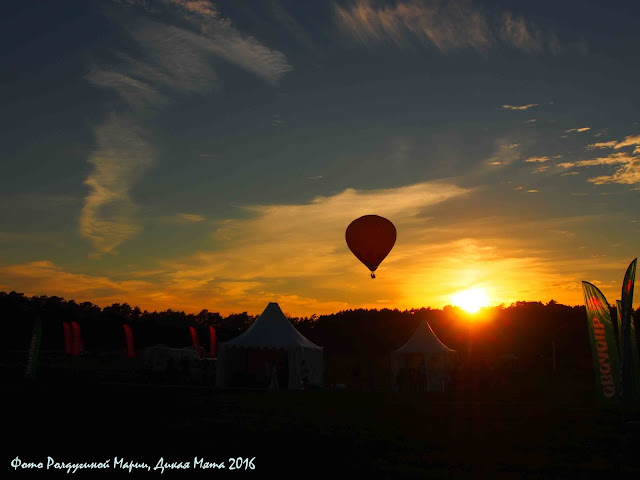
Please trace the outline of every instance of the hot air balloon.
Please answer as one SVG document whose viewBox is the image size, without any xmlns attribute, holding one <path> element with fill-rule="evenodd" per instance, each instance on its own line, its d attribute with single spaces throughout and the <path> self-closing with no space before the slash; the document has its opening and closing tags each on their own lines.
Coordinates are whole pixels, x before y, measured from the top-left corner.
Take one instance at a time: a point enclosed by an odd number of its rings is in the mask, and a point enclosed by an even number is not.
<svg viewBox="0 0 640 480">
<path fill-rule="evenodd" d="M 396 240 L 396 229 L 392 222 L 385 218 L 375 215 L 365 215 L 355 220 L 347 227 L 345 236 L 348 247 L 352 252 L 371 272 L 371 279 L 375 278 L 374 272 L 389 253 L 394 245 Z"/>
</svg>

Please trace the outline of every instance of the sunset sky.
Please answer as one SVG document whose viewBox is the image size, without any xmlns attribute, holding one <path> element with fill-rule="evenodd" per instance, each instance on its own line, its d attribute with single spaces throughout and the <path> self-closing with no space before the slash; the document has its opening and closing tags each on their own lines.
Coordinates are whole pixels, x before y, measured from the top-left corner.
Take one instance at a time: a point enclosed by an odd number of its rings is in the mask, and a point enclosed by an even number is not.
<svg viewBox="0 0 640 480">
<path fill-rule="evenodd" d="M 259 313 L 273 300 L 289 315 L 323 314 L 351 308 L 443 308 L 460 290 L 484 288 L 492 305 L 523 300 L 583 305 L 581 280 L 597 284 L 612 305 L 619 298 L 625 269 L 640 253 L 640 42 L 640 2 L 616 9 L 601 1 L 334 1 L 80 0 L 59 2 L 5 2 L 0 8 L 0 123 L 0 249 L 0 290 L 109 304 L 126 302 L 144 309 Z M 352 220 L 367 213 L 385 216 L 397 226 L 397 243 L 371 280 L 368 270 L 349 251 L 343 233 Z"/>
</svg>

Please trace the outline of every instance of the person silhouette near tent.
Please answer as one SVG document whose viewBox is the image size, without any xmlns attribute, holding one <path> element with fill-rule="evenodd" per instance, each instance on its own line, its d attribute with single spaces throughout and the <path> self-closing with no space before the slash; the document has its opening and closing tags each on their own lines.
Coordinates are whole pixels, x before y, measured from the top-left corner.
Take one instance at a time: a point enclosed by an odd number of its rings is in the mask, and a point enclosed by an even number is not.
<svg viewBox="0 0 640 480">
<path fill-rule="evenodd" d="M 278 374 L 276 365 L 269 361 L 266 364 L 266 371 L 267 385 L 269 389 L 279 389 L 278 380 Z"/>
</svg>

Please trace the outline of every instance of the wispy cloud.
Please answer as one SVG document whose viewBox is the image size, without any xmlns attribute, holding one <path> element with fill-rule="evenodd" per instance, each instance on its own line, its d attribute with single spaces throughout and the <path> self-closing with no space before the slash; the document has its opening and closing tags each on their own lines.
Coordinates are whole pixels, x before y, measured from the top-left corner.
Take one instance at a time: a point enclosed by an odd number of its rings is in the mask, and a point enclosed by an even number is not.
<svg viewBox="0 0 640 480">
<path fill-rule="evenodd" d="M 81 234 L 91 240 L 100 253 L 112 253 L 116 247 L 139 231 L 140 227 L 135 219 L 135 207 L 130 196 L 130 190 L 134 184 L 152 163 L 153 154 L 150 146 L 143 138 L 141 129 L 129 117 L 120 117 L 114 114 L 95 130 L 97 146 L 88 159 L 95 169 L 84 182 L 90 189 L 80 216 L 79 225 Z"/>
<path fill-rule="evenodd" d="M 189 12 L 194 13 L 207 18 L 219 18 L 219 13 L 216 7 L 210 1 L 206 0 L 168 0 L 169 3 L 182 7 L 185 10 Z"/>
<path fill-rule="evenodd" d="M 166 102 L 166 97 L 159 92 L 147 82 L 134 78 L 128 74 L 120 72 L 96 69 L 91 71 L 86 78 L 94 85 L 115 90 L 121 97 L 127 105 L 135 109 L 151 108 L 159 106 Z"/>
<path fill-rule="evenodd" d="M 629 154 L 622 152 L 615 152 L 608 156 L 592 159 L 573 162 L 568 162 L 559 164 L 560 167 L 567 168 L 582 167 L 603 166 L 620 165 L 612 175 L 603 175 L 586 179 L 591 183 L 598 184 L 616 183 L 621 184 L 640 184 L 640 156 L 633 154 Z"/>
<path fill-rule="evenodd" d="M 527 110 L 534 107 L 539 106 L 539 104 L 533 104 L 521 105 L 517 106 L 505 104 L 501 106 L 501 109 L 508 110 L 515 110 L 520 111 Z"/>
<path fill-rule="evenodd" d="M 262 44 L 256 39 L 237 30 L 228 19 L 221 18 L 214 4 L 204 0 L 161 0 L 128 3 L 141 5 L 148 17 L 133 19 L 125 28 L 136 42 L 137 52 L 135 56 L 122 52 L 115 52 L 120 64 L 112 68 L 94 67 L 86 77 L 93 85 L 110 89 L 119 95 L 126 108 L 120 108 L 95 129 L 96 145 L 88 160 L 94 168 L 84 183 L 90 187 L 79 221 L 80 233 L 91 241 L 100 254 L 113 253 L 119 245 L 140 231 L 141 227 L 136 218 L 136 206 L 132 201 L 130 193 L 136 182 L 153 163 L 153 151 L 145 139 L 147 133 L 142 126 L 161 108 L 185 94 L 205 94 L 217 89 L 219 81 L 211 63 L 211 57 L 219 57 L 274 85 L 292 68 L 283 54 Z M 163 6 L 172 7 L 161 14 L 156 13 Z M 152 20 L 154 16 L 163 17 L 163 22 Z"/>
<path fill-rule="evenodd" d="M 422 42 L 434 46 L 443 52 L 468 47 L 483 52 L 491 45 L 491 33 L 486 19 L 482 13 L 463 2 L 451 2 L 444 4 L 437 2 L 402 1 L 392 6 L 377 7 L 368 0 L 360 0 L 344 8 L 334 3 L 336 19 L 344 32 L 355 37 L 364 44 L 389 40 L 398 45 L 402 45 L 411 38 L 416 38 Z"/>
<path fill-rule="evenodd" d="M 602 149 L 610 148 L 614 150 L 618 150 L 628 147 L 635 147 L 633 152 L 629 153 L 621 151 L 613 152 L 607 156 L 586 160 L 564 163 L 558 165 L 565 168 L 581 167 L 604 166 L 618 166 L 615 172 L 609 175 L 604 175 L 588 178 L 588 182 L 599 185 L 600 184 L 614 183 L 621 184 L 640 184 L 640 135 L 625 136 L 624 140 L 618 141 L 599 142 L 587 146 L 587 150 Z"/>
<path fill-rule="evenodd" d="M 565 133 L 578 132 L 580 133 L 588 131 L 592 128 L 589 127 L 583 127 L 579 128 L 576 128 L 568 129 L 564 131 Z"/>
<path fill-rule="evenodd" d="M 262 45 L 259 41 L 252 37 L 243 35 L 229 25 L 223 23 L 209 24 L 203 25 L 202 36 L 198 38 L 204 49 L 244 69 L 261 77 L 270 83 L 276 85 L 281 77 L 293 68 L 282 53 Z M 206 37 L 206 43 L 201 38 Z"/>
<path fill-rule="evenodd" d="M 640 157 L 633 157 L 629 162 L 625 163 L 612 175 L 606 175 L 590 178 L 589 182 L 596 184 L 618 183 L 619 184 L 636 184 L 640 185 Z"/>
<path fill-rule="evenodd" d="M 607 142 L 598 142 L 594 144 L 588 145 L 587 149 L 606 148 L 611 148 L 615 147 L 618 143 L 617 141 L 611 141 Z"/>
<path fill-rule="evenodd" d="M 177 214 L 178 219 L 189 223 L 194 223 L 201 222 L 205 220 L 205 217 L 201 215 L 181 213 L 182 214 Z"/>
<path fill-rule="evenodd" d="M 541 156 L 539 157 L 530 157 L 525 160 L 525 162 L 532 163 L 540 163 L 549 161 L 549 157 L 547 156 Z"/>
<path fill-rule="evenodd" d="M 408 0 L 403 0 L 391 5 L 377 5 L 370 0 L 358 0 L 344 7 L 333 3 L 337 22 L 342 31 L 367 45 L 384 41 L 389 41 L 399 46 L 416 39 L 425 44 L 433 45 L 441 51 L 447 52 L 464 48 L 471 48 L 479 52 L 484 52 L 498 42 L 529 52 L 547 50 L 553 53 L 561 53 L 564 48 L 556 35 L 552 33 L 546 33 L 530 22 L 509 12 L 504 12 L 495 18 L 488 18 L 482 10 L 473 6 L 470 1 L 460 0 L 452 0 L 448 2 Z"/>
<path fill-rule="evenodd" d="M 624 140 L 620 141 L 599 142 L 599 143 L 592 144 L 587 147 L 588 149 L 605 148 L 609 148 L 618 149 L 626 147 L 635 146 L 633 154 L 640 155 L 640 134 L 635 136 L 627 136 Z"/>
<path fill-rule="evenodd" d="M 144 79 L 159 89 L 166 89 L 170 94 L 183 93 L 204 93 L 217 87 L 218 81 L 217 76 L 199 41 L 199 35 L 178 27 L 146 19 L 139 22 L 131 29 L 130 33 L 144 52 L 144 56 L 137 59 L 132 58 L 126 68 L 138 77 Z"/>
<path fill-rule="evenodd" d="M 626 137 L 623 141 L 617 144 L 614 148 L 617 149 L 629 146 L 637 146 L 634 150 L 634 154 L 640 154 L 638 150 L 638 146 L 640 146 L 640 135 L 636 136 L 630 136 Z"/>
<path fill-rule="evenodd" d="M 566 162 L 558 164 L 559 167 L 567 168 L 576 167 L 594 166 L 603 165 L 608 165 L 623 164 L 629 162 L 634 158 L 624 153 L 620 152 L 621 153 L 614 153 L 607 157 L 599 157 L 594 159 L 584 160 L 573 162 Z"/>
<path fill-rule="evenodd" d="M 174 80 L 173 86 L 177 88 L 201 90 L 207 86 L 207 81 L 215 75 L 206 56 L 216 56 L 236 65 L 245 70 L 258 76 L 272 84 L 277 84 L 282 75 L 293 69 L 284 55 L 263 45 L 253 37 L 244 35 L 224 21 L 210 20 L 199 24 L 199 31 L 195 32 L 175 26 L 153 21 L 146 21 L 133 31 L 135 37 L 150 50 L 152 56 L 171 76 L 164 79 Z"/>
<path fill-rule="evenodd" d="M 505 142 L 504 139 L 498 139 L 495 143 L 495 149 L 491 157 L 486 160 L 486 163 L 490 165 L 509 165 L 520 159 L 520 145 L 517 143 L 513 143 Z"/>
<path fill-rule="evenodd" d="M 543 45 L 541 38 L 541 34 L 537 28 L 531 26 L 521 17 L 515 17 L 509 12 L 505 12 L 502 17 L 502 24 L 500 32 L 501 38 L 511 44 L 526 51 L 542 50 Z"/>
<path fill-rule="evenodd" d="M 541 173 L 548 170 L 551 167 L 547 166 L 542 166 L 532 171 L 532 173 Z"/>
<path fill-rule="evenodd" d="M 541 30 L 534 24 L 526 20 L 521 16 L 517 16 L 510 12 L 503 12 L 498 36 L 506 43 L 527 52 L 541 51 L 547 49 L 553 53 L 560 53 L 563 49 L 557 36 L 553 33 L 546 33 Z"/>
</svg>

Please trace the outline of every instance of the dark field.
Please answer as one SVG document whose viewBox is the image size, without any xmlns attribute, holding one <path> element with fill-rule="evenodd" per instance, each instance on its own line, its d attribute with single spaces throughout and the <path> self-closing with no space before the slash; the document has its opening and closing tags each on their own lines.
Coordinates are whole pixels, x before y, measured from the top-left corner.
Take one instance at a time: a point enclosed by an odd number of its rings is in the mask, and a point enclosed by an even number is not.
<svg viewBox="0 0 640 480">
<path fill-rule="evenodd" d="M 377 473 L 388 478 L 412 476 L 424 478 L 575 478 L 588 473 L 617 473 L 633 475 L 640 473 L 640 432 L 622 429 L 618 414 L 597 409 L 589 385 L 570 377 L 522 378 L 519 383 L 502 388 L 476 392 L 455 391 L 444 393 L 397 393 L 381 390 L 322 390 L 294 392 L 244 391 L 217 391 L 210 387 L 151 385 L 107 378 L 56 377 L 51 375 L 31 385 L 17 378 L 4 381 L 4 433 L 11 440 L 3 455 L 5 467 L 18 455 L 23 461 L 46 461 L 47 455 L 64 462 L 102 461 L 115 456 L 151 464 L 152 471 L 138 474 L 156 478 L 161 472 L 152 470 L 160 457 L 171 462 L 192 462 L 189 470 L 165 471 L 162 477 L 239 475 L 239 471 L 229 471 L 229 457 L 255 457 L 253 475 L 279 474 L 308 477 L 321 473 Z M 194 456 L 227 466 L 225 470 L 193 469 Z M 108 471 L 111 478 L 132 476 L 126 470 L 118 471 Z M 11 477 L 26 477 L 30 472 L 11 470 Z M 74 475 L 93 478 L 93 472 L 81 471 Z M 52 473 L 39 470 L 40 476 Z"/>
</svg>

